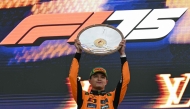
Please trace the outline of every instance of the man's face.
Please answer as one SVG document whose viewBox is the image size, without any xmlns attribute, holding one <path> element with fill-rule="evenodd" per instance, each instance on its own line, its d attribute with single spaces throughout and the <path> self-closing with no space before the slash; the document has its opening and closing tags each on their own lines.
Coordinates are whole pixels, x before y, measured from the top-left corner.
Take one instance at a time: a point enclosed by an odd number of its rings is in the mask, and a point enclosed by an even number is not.
<svg viewBox="0 0 190 109">
<path fill-rule="evenodd" d="M 90 78 L 89 81 L 92 87 L 92 90 L 104 90 L 106 85 L 108 81 L 106 78 L 105 74 L 101 73 L 95 73 L 95 74 L 91 76 L 91 80 Z"/>
</svg>

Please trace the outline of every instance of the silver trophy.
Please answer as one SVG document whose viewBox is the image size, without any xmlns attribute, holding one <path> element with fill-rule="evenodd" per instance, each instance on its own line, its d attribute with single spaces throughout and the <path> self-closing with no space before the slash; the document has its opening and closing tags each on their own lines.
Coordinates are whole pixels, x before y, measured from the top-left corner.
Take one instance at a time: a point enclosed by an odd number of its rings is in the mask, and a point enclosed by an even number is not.
<svg viewBox="0 0 190 109">
<path fill-rule="evenodd" d="M 98 55 L 107 55 L 115 52 L 120 48 L 119 44 L 124 38 L 124 37 L 120 30 L 112 26 L 105 24 L 94 24 L 96 25 L 91 25 L 87 27 L 80 31 L 77 38 L 78 38 L 81 43 L 81 46 L 80 46 L 82 50 L 88 53 Z"/>
</svg>

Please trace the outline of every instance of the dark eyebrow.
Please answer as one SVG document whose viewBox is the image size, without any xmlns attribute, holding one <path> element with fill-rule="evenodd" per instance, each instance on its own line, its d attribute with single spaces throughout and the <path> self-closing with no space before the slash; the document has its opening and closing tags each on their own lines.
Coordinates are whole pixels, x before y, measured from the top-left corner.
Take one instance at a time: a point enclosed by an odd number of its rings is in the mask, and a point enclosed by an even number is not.
<svg viewBox="0 0 190 109">
<path fill-rule="evenodd" d="M 105 77 L 107 77 L 103 74 L 100 75 Z"/>
</svg>

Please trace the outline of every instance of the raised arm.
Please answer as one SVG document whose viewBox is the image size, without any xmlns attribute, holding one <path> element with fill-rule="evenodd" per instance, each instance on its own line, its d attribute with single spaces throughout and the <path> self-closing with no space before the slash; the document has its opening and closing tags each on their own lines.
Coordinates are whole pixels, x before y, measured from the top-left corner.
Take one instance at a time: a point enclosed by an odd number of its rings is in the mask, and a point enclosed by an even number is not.
<svg viewBox="0 0 190 109">
<path fill-rule="evenodd" d="M 125 52 L 125 47 L 126 41 L 124 40 L 120 43 L 121 49 L 119 50 L 121 62 L 121 74 L 122 72 L 121 77 L 121 79 L 118 83 L 113 95 L 114 95 L 113 98 L 114 96 L 114 100 L 113 102 L 114 108 L 118 108 L 117 107 L 122 101 L 125 96 L 127 89 L 127 85 L 129 84 L 130 78 L 130 73 L 128 64 Z"/>
<path fill-rule="evenodd" d="M 77 50 L 75 55 L 72 61 L 72 62 L 69 73 L 69 78 L 71 86 L 71 89 L 73 97 L 75 100 L 78 106 L 80 106 L 82 103 L 81 104 L 82 100 L 82 87 L 79 79 L 78 78 L 79 66 L 79 62 L 81 55 L 82 50 L 78 47 L 79 42 L 77 41 L 75 41 L 75 46 Z"/>
</svg>

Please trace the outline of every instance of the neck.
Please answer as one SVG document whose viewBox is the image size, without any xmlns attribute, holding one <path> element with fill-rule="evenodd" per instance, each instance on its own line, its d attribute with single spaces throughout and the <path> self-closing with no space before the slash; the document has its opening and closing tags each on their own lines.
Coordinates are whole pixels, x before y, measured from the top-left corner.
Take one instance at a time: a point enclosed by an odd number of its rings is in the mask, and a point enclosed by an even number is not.
<svg viewBox="0 0 190 109">
<path fill-rule="evenodd" d="M 102 88 L 92 88 L 93 91 L 104 91 L 106 89 Z"/>
</svg>

